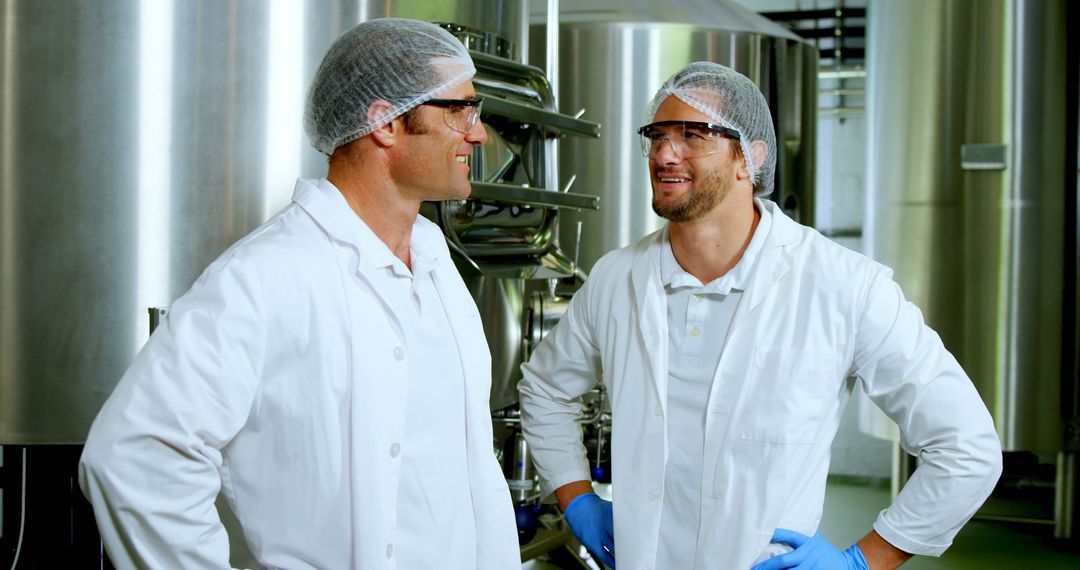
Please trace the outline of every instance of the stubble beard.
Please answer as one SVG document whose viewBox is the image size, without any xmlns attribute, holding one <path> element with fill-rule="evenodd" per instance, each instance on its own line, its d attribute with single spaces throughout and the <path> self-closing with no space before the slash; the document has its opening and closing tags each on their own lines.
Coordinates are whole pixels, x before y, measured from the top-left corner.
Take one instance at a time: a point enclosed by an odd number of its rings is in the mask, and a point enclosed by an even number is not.
<svg viewBox="0 0 1080 570">
<path fill-rule="evenodd" d="M 472 192 L 471 181 L 467 179 L 461 184 L 456 179 L 448 184 L 445 180 L 440 180 L 437 184 L 436 189 L 423 199 L 427 201 L 460 200 L 468 198 Z M 420 107 L 418 105 L 404 114 L 404 129 L 410 135 L 432 135 L 435 130 L 419 112 Z"/>
<path fill-rule="evenodd" d="M 695 221 L 714 209 L 727 193 L 721 187 L 721 177 L 716 173 L 710 173 L 702 179 L 698 185 L 694 185 L 688 193 L 675 202 L 665 205 L 660 204 L 654 195 L 652 202 L 652 209 L 659 216 L 675 223 L 683 223 Z"/>
</svg>

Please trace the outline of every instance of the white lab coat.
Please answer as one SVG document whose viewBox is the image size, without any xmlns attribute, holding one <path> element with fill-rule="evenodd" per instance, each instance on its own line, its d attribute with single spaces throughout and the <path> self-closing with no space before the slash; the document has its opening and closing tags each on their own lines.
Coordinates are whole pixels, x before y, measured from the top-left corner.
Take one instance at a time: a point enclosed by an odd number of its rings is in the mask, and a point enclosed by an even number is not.
<svg viewBox="0 0 1080 570">
<path fill-rule="evenodd" d="M 424 358 L 403 348 L 379 292 L 386 271 L 373 269 L 356 242 L 356 219 L 339 193 L 302 180 L 297 183 L 292 204 L 219 257 L 175 305 L 111 395 L 90 430 L 80 469 L 81 486 L 91 501 L 109 555 L 119 568 L 217 568 L 229 566 L 228 539 L 213 504 L 220 488 L 230 504 L 259 563 L 268 567 L 393 569 L 400 466 L 397 443 L 403 439 L 408 358 Z M 477 308 L 450 260 L 441 232 L 435 225 L 420 217 L 414 226 L 414 238 L 440 244 L 447 261 L 436 268 L 435 281 L 463 358 L 468 463 L 480 569 L 521 568 L 516 528 L 507 486 L 493 452 L 489 409 L 490 357 Z M 432 552 L 432 568 L 439 567 L 438 552 Z"/>
<path fill-rule="evenodd" d="M 991 491 L 1000 474 L 1000 445 L 987 409 L 962 369 L 922 320 L 920 311 L 903 297 L 888 268 L 825 239 L 815 231 L 790 221 L 772 202 L 758 202 L 773 214 L 773 225 L 733 319 L 706 406 L 703 479 L 686 483 L 702 486 L 702 520 L 696 556 L 698 568 L 745 568 L 786 548 L 768 543 L 775 528 L 782 527 L 813 535 L 821 520 L 830 448 L 856 375 L 873 401 L 901 426 L 903 447 L 924 461 L 894 503 L 878 517 L 873 528 L 894 546 L 915 554 L 939 555 Z M 661 233 L 602 257 L 558 324 L 523 367 L 524 377 L 519 386 L 525 433 L 547 493 L 567 483 L 590 478 L 576 417 L 580 407 L 575 401 L 601 378 L 609 394 L 613 413 L 611 441 L 616 560 L 621 570 L 655 567 L 668 440 L 680 434 L 666 433 L 667 347 L 666 297 L 659 273 Z"/>
</svg>

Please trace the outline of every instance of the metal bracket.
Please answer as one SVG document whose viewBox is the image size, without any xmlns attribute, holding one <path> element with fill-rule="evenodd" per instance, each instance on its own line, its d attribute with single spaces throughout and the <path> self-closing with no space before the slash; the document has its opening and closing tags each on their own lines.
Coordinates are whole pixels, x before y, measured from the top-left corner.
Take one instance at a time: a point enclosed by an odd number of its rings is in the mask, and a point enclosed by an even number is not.
<svg viewBox="0 0 1080 570">
<path fill-rule="evenodd" d="M 599 210 L 599 198 L 595 196 L 565 192 L 557 192 L 549 190 L 503 184 L 491 183 L 471 182 L 472 192 L 469 198 L 496 202 L 522 204 L 545 207 L 551 207 L 584 210 Z"/>
<path fill-rule="evenodd" d="M 549 130 L 572 135 L 596 138 L 600 138 L 600 124 L 575 118 L 571 116 L 519 103 L 489 95 L 484 95 L 483 113 L 501 116 L 526 123 L 542 126 Z"/>
</svg>

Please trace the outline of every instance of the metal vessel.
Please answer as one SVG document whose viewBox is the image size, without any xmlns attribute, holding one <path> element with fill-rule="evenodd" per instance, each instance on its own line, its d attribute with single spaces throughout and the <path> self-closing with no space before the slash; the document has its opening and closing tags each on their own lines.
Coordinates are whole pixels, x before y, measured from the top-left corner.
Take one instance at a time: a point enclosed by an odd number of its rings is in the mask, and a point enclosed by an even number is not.
<svg viewBox="0 0 1080 570">
<path fill-rule="evenodd" d="M 924 311 L 925 318 L 969 374 L 990 409 L 1005 450 L 1059 451 L 1063 446 L 1062 379 L 1063 297 L 1064 267 L 1076 264 L 1064 258 L 1065 230 L 1066 121 L 1065 80 L 1065 5 L 1064 1 L 992 0 L 877 2 L 869 11 L 868 103 L 869 151 L 867 232 L 874 257 L 892 267 L 907 297 Z"/>
<path fill-rule="evenodd" d="M 103 563 L 88 504 L 72 484 L 81 446 L 93 418 L 147 338 L 160 309 L 169 306 L 222 251 L 288 203 L 296 176 L 315 179 L 326 174 L 326 157 L 309 148 L 301 127 L 307 87 L 329 44 L 356 23 L 381 16 L 409 17 L 438 23 L 464 41 L 478 67 L 473 82 L 481 97 L 490 143 L 472 154 L 472 200 L 425 204 L 422 213 L 438 223 L 481 311 L 493 358 L 492 406 L 497 409 L 494 432 L 500 441 L 519 442 L 514 405 L 521 360 L 566 306 L 549 291 L 548 279 L 582 275 L 557 245 L 559 211 L 597 208 L 597 197 L 561 191 L 556 156 L 558 136 L 596 138 L 600 125 L 558 113 L 553 89 L 543 71 L 526 64 L 528 17 L 520 0 L 439 0 L 288 2 L 233 2 L 125 1 L 89 6 L 58 0 L 0 2 L 0 395 L 0 444 L 10 467 L 18 450 L 23 481 L 48 482 L 37 486 L 0 485 L 3 496 L 57 516 L 26 528 L 5 504 L 2 527 L 26 529 L 26 564 L 50 567 Z M 515 486 L 523 541 L 537 529 L 533 472 L 524 446 L 514 444 L 507 475 Z M 542 540 L 531 541 L 522 554 L 527 558 L 566 545 L 570 533 L 557 525 L 540 529 Z M 229 510 L 221 503 L 235 565 L 255 566 Z M 78 536 L 75 547 L 56 546 Z"/>
<path fill-rule="evenodd" d="M 636 129 L 646 123 L 646 105 L 666 78 L 690 61 L 707 60 L 725 64 L 748 76 L 759 85 L 773 111 L 779 150 L 774 200 L 801 218 L 801 222 L 813 225 L 817 87 L 817 51 L 785 28 L 730 2 L 691 0 L 667 2 L 582 0 L 564 5 L 560 15 L 559 105 L 566 112 L 603 124 L 601 142 L 566 139 L 560 149 L 560 171 L 565 177 L 576 176 L 574 191 L 599 196 L 603 207 L 597 212 L 570 213 L 561 220 L 561 241 L 569 250 L 576 241 L 576 221 L 583 221 L 579 263 L 586 271 L 606 252 L 629 244 L 663 225 L 651 209 L 651 192 L 646 160 L 641 155 Z M 534 64 L 541 65 L 537 48 L 529 51 Z M 541 35 L 534 26 L 533 40 Z M 534 23 L 541 15 L 533 14 Z"/>
<path fill-rule="evenodd" d="M 421 212 L 442 226 L 450 249 L 480 309 L 492 357 L 491 409 L 496 410 L 517 403 L 516 385 L 528 343 L 532 340 L 526 331 L 533 309 L 528 297 L 544 294 L 546 280 L 579 276 L 575 264 L 558 248 L 557 226 L 561 211 L 597 208 L 597 197 L 559 190 L 556 157 L 556 136 L 597 137 L 600 125 L 559 114 L 549 82 L 540 69 L 486 54 L 472 53 L 479 71 L 473 81 L 479 95 L 484 98 L 484 120 L 490 142 L 473 154 L 473 191 L 470 200 L 424 204 Z"/>
<path fill-rule="evenodd" d="M 474 82 L 485 101 L 483 119 L 495 144 L 473 155 L 474 201 L 425 207 L 425 213 L 443 225 L 459 266 L 475 276 L 473 292 L 480 304 L 501 308 L 485 318 L 495 358 L 500 405 L 512 398 L 530 303 L 522 300 L 526 279 L 570 275 L 575 268 L 557 249 L 557 210 L 565 208 L 596 208 L 596 198 L 559 192 L 553 138 L 562 134 L 595 137 L 599 126 L 558 114 L 544 72 L 523 64 L 527 16 L 519 1 L 265 2 L 197 3 L 175 2 L 124 2 L 92 7 L 49 0 L 3 2 L 0 36 L 0 245 L 0 444 L 81 444 L 95 414 L 148 336 L 147 307 L 168 307 L 225 248 L 288 203 L 295 178 L 325 176 L 326 158 L 309 148 L 301 128 L 306 88 L 328 45 L 351 25 L 377 16 L 411 17 L 444 24 L 471 48 L 479 70 Z M 495 335 L 508 319 L 519 324 Z"/>
</svg>

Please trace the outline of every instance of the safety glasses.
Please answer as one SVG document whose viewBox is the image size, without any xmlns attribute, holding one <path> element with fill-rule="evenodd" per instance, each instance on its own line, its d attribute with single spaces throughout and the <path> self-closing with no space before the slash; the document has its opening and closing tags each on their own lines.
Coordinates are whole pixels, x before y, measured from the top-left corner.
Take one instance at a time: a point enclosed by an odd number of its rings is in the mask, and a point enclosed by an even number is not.
<svg viewBox="0 0 1080 570">
<path fill-rule="evenodd" d="M 465 134 L 469 133 L 477 123 L 482 105 L 482 99 L 429 99 L 421 104 L 444 108 L 445 123 L 455 131 Z"/>
<path fill-rule="evenodd" d="M 720 140 L 725 138 L 740 140 L 739 131 L 711 123 L 691 121 L 660 121 L 643 126 L 638 131 L 643 155 L 648 158 L 654 158 L 665 141 L 671 144 L 673 153 L 681 159 L 697 158 L 717 153 L 722 147 Z"/>
</svg>

